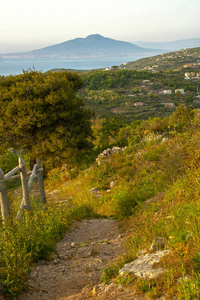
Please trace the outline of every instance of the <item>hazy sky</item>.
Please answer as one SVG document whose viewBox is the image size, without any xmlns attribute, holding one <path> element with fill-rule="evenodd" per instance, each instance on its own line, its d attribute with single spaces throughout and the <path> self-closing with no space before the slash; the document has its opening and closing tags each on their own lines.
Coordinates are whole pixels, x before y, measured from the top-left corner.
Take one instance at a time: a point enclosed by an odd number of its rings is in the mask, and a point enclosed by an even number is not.
<svg viewBox="0 0 200 300">
<path fill-rule="evenodd" d="M 79 37 L 85 37 L 91 34 L 97 33 L 110 38 L 132 42 L 140 40 L 149 41 L 171 41 L 175 40 L 200 37 L 200 0 L 97 0 L 11 0 L 2 0 L 0 8 L 0 53 L 4 52 L 29 50 L 62 42 Z"/>
</svg>

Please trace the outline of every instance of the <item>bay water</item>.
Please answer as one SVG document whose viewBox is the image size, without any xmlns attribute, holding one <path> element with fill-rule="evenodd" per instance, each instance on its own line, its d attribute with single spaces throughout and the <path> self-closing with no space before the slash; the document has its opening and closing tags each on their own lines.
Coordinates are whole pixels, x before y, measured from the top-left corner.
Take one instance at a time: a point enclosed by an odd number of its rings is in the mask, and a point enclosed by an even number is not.
<svg viewBox="0 0 200 300">
<path fill-rule="evenodd" d="M 45 72 L 52 69 L 62 68 L 64 69 L 85 70 L 100 69 L 113 66 L 118 66 L 124 63 L 133 61 L 142 58 L 138 56 L 136 57 L 106 57 L 98 58 L 100 57 L 84 58 L 68 58 L 64 59 L 58 58 L 32 58 L 28 59 L 22 58 L 0 58 L 0 75 L 3 76 L 21 74 L 23 70 L 34 69 L 38 71 Z"/>
</svg>

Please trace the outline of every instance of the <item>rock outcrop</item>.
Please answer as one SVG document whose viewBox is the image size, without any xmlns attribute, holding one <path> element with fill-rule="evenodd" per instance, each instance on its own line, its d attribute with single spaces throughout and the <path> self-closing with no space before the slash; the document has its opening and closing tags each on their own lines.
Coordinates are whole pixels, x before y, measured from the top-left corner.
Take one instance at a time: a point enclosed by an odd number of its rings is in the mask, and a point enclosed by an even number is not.
<svg viewBox="0 0 200 300">
<path fill-rule="evenodd" d="M 107 161 L 105 160 L 109 159 L 110 155 L 115 154 L 113 153 L 118 153 L 123 151 L 128 148 L 126 147 L 128 146 L 124 147 L 121 147 L 113 146 L 112 150 L 111 148 L 108 148 L 101 153 L 100 153 L 96 159 L 96 160 L 98 164 L 99 165 L 100 165 L 102 161 Z"/>
<path fill-rule="evenodd" d="M 159 250 L 152 254 L 146 254 L 145 256 L 141 256 L 139 257 L 135 260 L 131 262 L 124 265 L 124 266 L 119 272 L 120 275 L 124 275 L 126 272 L 131 273 L 138 277 L 146 279 L 152 279 L 163 273 L 165 270 L 162 268 L 153 268 L 154 264 L 159 262 L 162 258 L 170 253 L 170 251 L 169 250 L 165 250 L 163 251 Z"/>
</svg>

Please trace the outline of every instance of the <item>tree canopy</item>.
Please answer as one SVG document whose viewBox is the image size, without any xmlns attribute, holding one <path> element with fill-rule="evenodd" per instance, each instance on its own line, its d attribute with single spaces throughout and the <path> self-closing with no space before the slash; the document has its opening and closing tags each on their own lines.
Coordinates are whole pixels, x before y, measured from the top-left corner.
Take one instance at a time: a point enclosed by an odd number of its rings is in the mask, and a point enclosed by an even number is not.
<svg viewBox="0 0 200 300">
<path fill-rule="evenodd" d="M 32 156 L 45 158 L 45 156 L 59 156 L 63 157 L 67 150 L 72 149 L 85 149 L 88 145 L 87 138 L 92 135 L 91 126 L 91 120 L 93 113 L 89 110 L 84 108 L 84 103 L 82 99 L 77 97 L 76 93 L 83 85 L 82 79 L 74 72 L 62 71 L 64 72 L 51 72 L 43 73 L 33 70 L 28 70 L 19 75 L 14 76 L 0 77 L 0 139 L 2 147 L 13 147 L 18 150 L 22 149 L 28 151 Z"/>
</svg>

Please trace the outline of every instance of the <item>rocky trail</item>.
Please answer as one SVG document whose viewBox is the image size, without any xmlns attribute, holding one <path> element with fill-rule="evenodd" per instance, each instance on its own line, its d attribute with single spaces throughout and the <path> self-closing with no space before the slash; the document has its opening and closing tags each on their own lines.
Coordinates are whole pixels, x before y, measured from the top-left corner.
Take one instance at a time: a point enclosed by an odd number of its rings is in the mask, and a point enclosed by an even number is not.
<svg viewBox="0 0 200 300">
<path fill-rule="evenodd" d="M 65 235 L 61 242 L 58 243 L 56 251 L 53 255 L 51 261 L 41 261 L 37 263 L 30 274 L 27 284 L 29 289 L 17 299 L 22 300 L 48 300 L 89 299 L 122 299 L 143 300 L 146 298 L 131 288 L 125 287 L 118 285 L 111 281 L 107 284 L 100 282 L 102 270 L 112 265 L 119 255 L 123 253 L 123 240 L 125 236 L 121 234 L 118 224 L 115 220 L 109 219 L 92 219 L 76 222 Z"/>
</svg>

